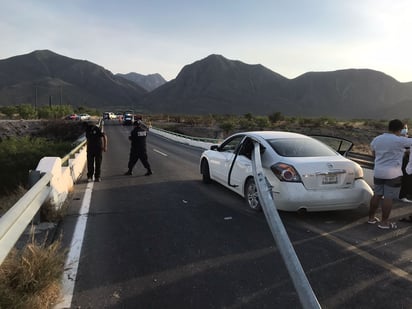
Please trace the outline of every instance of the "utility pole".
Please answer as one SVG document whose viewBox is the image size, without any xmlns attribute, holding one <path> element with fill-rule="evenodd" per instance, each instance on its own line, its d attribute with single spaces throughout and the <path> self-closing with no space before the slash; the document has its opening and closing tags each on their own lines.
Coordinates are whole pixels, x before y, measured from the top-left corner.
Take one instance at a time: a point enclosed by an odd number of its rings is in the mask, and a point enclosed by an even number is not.
<svg viewBox="0 0 412 309">
<path fill-rule="evenodd" d="M 37 86 L 35 86 L 35 97 L 34 108 L 36 111 L 37 107 L 37 103 L 38 91 L 37 93 L 38 89 L 37 91 Z"/>
</svg>

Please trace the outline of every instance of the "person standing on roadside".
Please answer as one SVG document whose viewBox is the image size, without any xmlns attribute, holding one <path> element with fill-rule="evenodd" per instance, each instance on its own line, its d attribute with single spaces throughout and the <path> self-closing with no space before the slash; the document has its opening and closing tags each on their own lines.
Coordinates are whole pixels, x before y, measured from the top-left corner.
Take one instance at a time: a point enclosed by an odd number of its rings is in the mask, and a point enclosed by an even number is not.
<svg viewBox="0 0 412 309">
<path fill-rule="evenodd" d="M 402 182 L 400 191 L 399 198 L 402 202 L 412 203 L 412 175 L 406 171 L 406 166 L 409 165 L 410 159 L 410 148 L 405 148 L 405 150 L 402 163 L 402 170 L 403 174 L 402 178 Z M 405 124 L 403 130 L 402 128 L 401 135 L 407 137 L 408 137 L 408 128 L 407 124 Z"/>
<path fill-rule="evenodd" d="M 404 127 L 403 123 L 398 119 L 394 119 L 389 122 L 388 127 L 388 132 L 380 135 L 374 138 L 371 143 L 372 152 L 375 158 L 374 175 L 374 194 L 370 200 L 369 217 L 368 224 L 377 224 L 380 229 L 393 229 L 397 228 L 396 224 L 389 221 L 390 214 L 392 209 L 393 199 L 397 199 L 399 195 L 402 178 L 402 161 L 405 148 L 410 147 L 412 143 L 411 139 L 401 136 L 401 131 Z M 382 202 L 382 218 L 381 222 L 375 215 L 378 207 Z"/>
<path fill-rule="evenodd" d="M 93 181 L 93 175 L 96 182 L 101 182 L 101 174 L 102 152 L 107 152 L 107 138 L 106 134 L 102 131 L 100 127 L 92 123 L 87 123 L 86 131 L 87 147 L 87 177 L 89 182 Z"/>
<path fill-rule="evenodd" d="M 147 170 L 144 176 L 148 176 L 152 174 L 152 171 L 148 159 L 146 146 L 146 142 L 147 132 L 150 130 L 142 120 L 142 115 L 135 116 L 136 120 L 133 124 L 135 128 L 131 132 L 129 139 L 131 142 L 131 147 L 129 156 L 128 167 L 128 171 L 123 175 L 132 175 L 133 168 L 139 159 L 140 159 L 143 165 Z"/>
</svg>

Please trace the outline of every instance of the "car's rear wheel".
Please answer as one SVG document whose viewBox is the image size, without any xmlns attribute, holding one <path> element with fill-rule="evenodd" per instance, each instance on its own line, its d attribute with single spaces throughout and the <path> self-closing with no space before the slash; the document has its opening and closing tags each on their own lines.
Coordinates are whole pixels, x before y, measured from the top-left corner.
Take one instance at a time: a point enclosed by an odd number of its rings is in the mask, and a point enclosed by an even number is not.
<svg viewBox="0 0 412 309">
<path fill-rule="evenodd" d="M 209 184 L 212 181 L 210 177 L 210 171 L 208 163 L 206 159 L 203 159 L 201 163 L 201 169 L 202 179 L 205 184 Z"/>
<path fill-rule="evenodd" d="M 258 194 L 255 182 L 253 178 L 249 178 L 246 182 L 245 189 L 245 199 L 248 205 L 252 210 L 257 211 L 261 211 L 261 205 L 259 201 Z"/>
</svg>

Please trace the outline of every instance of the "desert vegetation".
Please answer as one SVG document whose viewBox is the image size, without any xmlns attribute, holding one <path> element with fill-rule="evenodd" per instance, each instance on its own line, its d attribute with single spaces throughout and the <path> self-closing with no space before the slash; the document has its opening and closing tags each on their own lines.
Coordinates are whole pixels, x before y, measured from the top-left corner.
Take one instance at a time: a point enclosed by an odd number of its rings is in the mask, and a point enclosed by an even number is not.
<svg viewBox="0 0 412 309">
<path fill-rule="evenodd" d="M 83 113 L 87 113 L 91 115 L 100 115 L 100 112 L 98 110 L 85 107 L 81 106 L 75 108 L 70 105 L 43 105 L 38 107 L 28 104 L 23 104 L 19 105 L 4 106 L 0 107 L 0 114 L 1 118 L 8 119 L 61 119 L 70 114 L 76 113 L 79 114 Z"/>
<path fill-rule="evenodd" d="M 239 116 L 231 115 L 214 115 L 202 116 L 180 115 L 147 115 L 147 120 L 152 122 L 153 125 L 163 129 L 190 136 L 203 137 L 218 139 L 222 139 L 233 133 L 241 131 L 258 130 L 277 130 L 295 132 L 311 135 L 326 135 L 344 138 L 354 142 L 354 152 L 365 154 L 370 154 L 369 144 L 375 136 L 380 134 L 386 131 L 388 120 L 384 119 L 380 120 L 361 119 L 345 120 L 340 120 L 330 117 L 319 117 L 315 118 L 301 117 L 291 117 L 285 116 L 278 112 L 275 112 L 267 116 L 247 114 Z M 410 119 L 402 119 L 406 123 L 410 123 Z"/>
<path fill-rule="evenodd" d="M 32 232 L 32 237 L 25 247 L 21 250 L 14 249 L 8 256 L 0 267 L 0 308 L 13 308 L 17 309 L 36 308 L 53 308 L 60 298 L 60 281 L 64 268 L 65 252 L 61 247 L 61 241 L 57 240 L 50 244 L 45 240 L 39 243 Z"/>
</svg>

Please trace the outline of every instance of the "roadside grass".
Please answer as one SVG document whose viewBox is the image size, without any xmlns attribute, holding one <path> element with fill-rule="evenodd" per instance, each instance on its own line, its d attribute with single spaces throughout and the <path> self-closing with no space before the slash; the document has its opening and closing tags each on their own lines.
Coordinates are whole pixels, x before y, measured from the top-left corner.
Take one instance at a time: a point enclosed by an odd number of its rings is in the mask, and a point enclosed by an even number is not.
<svg viewBox="0 0 412 309">
<path fill-rule="evenodd" d="M 56 240 L 50 243 L 49 238 L 49 234 L 46 234 L 42 240 L 38 238 L 32 225 L 29 241 L 20 249 L 14 248 L 0 267 L 0 308 L 33 309 L 53 308 L 61 299 L 61 280 L 64 270 L 64 266 L 67 250 L 62 248 L 61 236 Z M 70 197 L 61 208 L 57 209 L 49 202 L 45 202 L 42 207 L 40 212 L 42 222 L 51 222 L 56 223 L 63 219 L 68 209 Z M 9 200 L 12 203 L 14 199 Z"/>
<path fill-rule="evenodd" d="M 13 191 L 6 194 L 2 196 L 0 196 L 0 216 L 3 214 L 15 204 L 27 191 L 23 186 L 17 186 L 17 188 Z"/>
<path fill-rule="evenodd" d="M 61 238 L 52 242 L 48 240 L 48 235 L 38 236 L 33 227 L 28 241 L 20 240 L 21 243 L 12 250 L 0 267 L 0 308 L 10 308 L 23 309 L 52 308 L 61 299 L 61 279 L 64 269 L 66 250 L 62 249 Z M 80 124 L 75 128 L 68 129 L 67 124 L 52 122 L 37 136 L 13 136 L 0 139 L 0 182 L 0 216 L 9 210 L 27 191 L 27 185 L 28 171 L 35 168 L 41 158 L 45 156 L 64 156 L 73 148 L 72 141 L 80 135 Z M 42 207 L 40 213 L 41 221 L 57 223 L 64 217 L 67 207 L 67 202 L 60 209 L 56 209 L 47 201 Z"/>
<path fill-rule="evenodd" d="M 60 239 L 48 245 L 45 239 L 42 243 L 38 243 L 32 231 L 30 240 L 22 250 L 13 249 L 0 267 L 0 308 L 32 309 L 51 308 L 61 299 L 60 289 L 61 291 L 60 281 L 64 270 L 65 254 L 65 250 L 62 250 Z"/>
</svg>

